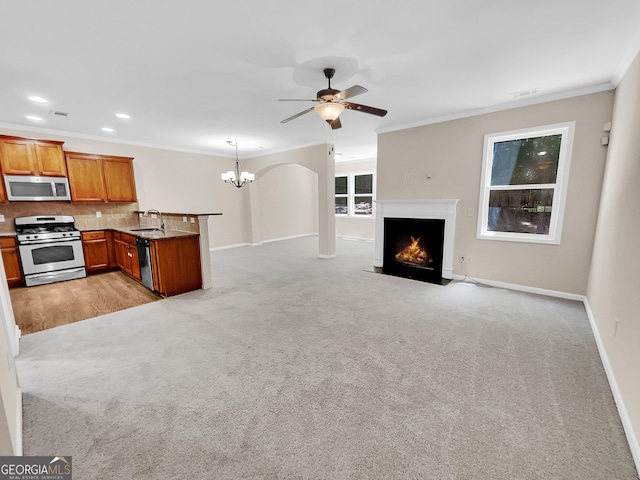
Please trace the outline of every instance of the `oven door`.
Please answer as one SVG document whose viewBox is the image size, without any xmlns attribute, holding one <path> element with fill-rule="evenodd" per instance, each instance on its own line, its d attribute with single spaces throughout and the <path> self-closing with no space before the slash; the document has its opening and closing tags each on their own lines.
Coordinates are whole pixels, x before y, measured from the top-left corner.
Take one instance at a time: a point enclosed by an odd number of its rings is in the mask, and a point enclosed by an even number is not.
<svg viewBox="0 0 640 480">
<path fill-rule="evenodd" d="M 81 267 L 85 266 L 81 239 L 71 240 L 54 241 L 50 243 L 39 243 L 35 244 L 19 245 L 20 254 L 23 268 L 23 272 L 25 276 L 27 275 Z"/>
</svg>

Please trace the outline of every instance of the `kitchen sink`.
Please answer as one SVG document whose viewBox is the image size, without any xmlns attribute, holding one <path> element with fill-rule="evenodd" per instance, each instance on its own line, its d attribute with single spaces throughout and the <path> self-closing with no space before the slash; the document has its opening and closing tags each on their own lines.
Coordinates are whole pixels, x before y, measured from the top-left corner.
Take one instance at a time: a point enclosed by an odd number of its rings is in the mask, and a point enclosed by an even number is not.
<svg viewBox="0 0 640 480">
<path fill-rule="evenodd" d="M 129 231 L 136 232 L 148 232 L 163 231 L 161 230 L 163 229 L 151 227 L 153 228 L 145 228 L 133 229 Z"/>
</svg>

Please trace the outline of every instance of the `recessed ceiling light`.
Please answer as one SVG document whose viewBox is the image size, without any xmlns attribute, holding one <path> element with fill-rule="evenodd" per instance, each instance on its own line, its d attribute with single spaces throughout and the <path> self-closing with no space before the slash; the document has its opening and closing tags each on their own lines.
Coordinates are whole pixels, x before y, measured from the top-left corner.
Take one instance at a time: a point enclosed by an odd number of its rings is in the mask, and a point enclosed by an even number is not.
<svg viewBox="0 0 640 480">
<path fill-rule="evenodd" d="M 125 113 L 116 113 L 116 117 L 120 118 L 121 119 L 129 119 L 131 118 L 130 115 L 129 115 Z"/>
<path fill-rule="evenodd" d="M 108 132 L 110 133 L 116 131 L 112 128 L 108 127 L 102 127 L 102 129 L 104 132 Z"/>
<path fill-rule="evenodd" d="M 49 103 L 48 100 L 42 97 L 38 96 L 30 96 L 27 98 L 32 101 L 38 103 Z"/>
<path fill-rule="evenodd" d="M 28 115 L 25 117 L 29 120 L 36 121 L 43 121 L 43 119 L 41 117 L 33 115 Z"/>
</svg>

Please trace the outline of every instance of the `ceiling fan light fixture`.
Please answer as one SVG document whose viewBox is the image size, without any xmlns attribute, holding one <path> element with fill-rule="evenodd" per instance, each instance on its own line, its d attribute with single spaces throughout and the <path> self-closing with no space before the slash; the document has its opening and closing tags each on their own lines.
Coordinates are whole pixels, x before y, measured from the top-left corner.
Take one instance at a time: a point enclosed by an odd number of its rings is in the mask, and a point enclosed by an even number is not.
<svg viewBox="0 0 640 480">
<path fill-rule="evenodd" d="M 315 112 L 324 120 L 328 123 L 332 123 L 344 111 L 345 107 L 343 104 L 339 103 L 328 102 L 319 104 L 313 107 Z"/>
</svg>

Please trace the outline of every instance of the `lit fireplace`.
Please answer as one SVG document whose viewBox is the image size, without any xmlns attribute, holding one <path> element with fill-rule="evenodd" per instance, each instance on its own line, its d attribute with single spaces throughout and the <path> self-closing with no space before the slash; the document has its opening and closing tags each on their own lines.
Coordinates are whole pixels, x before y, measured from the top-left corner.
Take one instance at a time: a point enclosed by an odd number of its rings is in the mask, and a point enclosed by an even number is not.
<svg viewBox="0 0 640 480">
<path fill-rule="evenodd" d="M 444 228 L 445 221 L 440 219 L 391 218 L 384 218 L 384 261 L 382 269 L 383 273 L 436 283 L 443 283 L 442 275 Z"/>
<path fill-rule="evenodd" d="M 377 271 L 416 278 L 426 276 L 426 281 L 443 284 L 453 278 L 453 254 L 456 218 L 457 199 L 440 199 L 426 200 L 376 200 L 375 248 L 374 267 Z M 417 241 L 414 248 L 427 251 L 427 263 L 421 262 L 420 255 L 405 264 L 400 261 L 403 255 L 396 259 L 396 255 L 412 245 L 411 237 Z M 393 222 L 398 221 L 400 225 L 406 222 L 407 228 L 402 226 L 397 230 Z M 435 220 L 442 222 L 433 224 L 427 222 Z M 435 238 L 431 237 L 431 231 L 435 231 Z M 428 221 L 421 225 L 415 222 Z M 387 238 L 388 233 L 393 238 Z M 444 233 L 440 232 L 443 227 Z"/>
<path fill-rule="evenodd" d="M 430 256 L 428 251 L 424 248 L 420 242 L 420 237 L 416 238 L 412 236 L 405 247 L 395 255 L 395 260 L 408 265 L 433 269 L 433 258 Z"/>
</svg>

